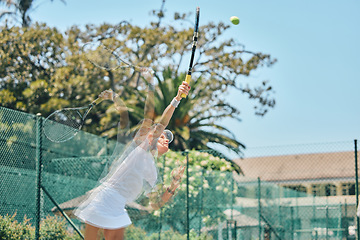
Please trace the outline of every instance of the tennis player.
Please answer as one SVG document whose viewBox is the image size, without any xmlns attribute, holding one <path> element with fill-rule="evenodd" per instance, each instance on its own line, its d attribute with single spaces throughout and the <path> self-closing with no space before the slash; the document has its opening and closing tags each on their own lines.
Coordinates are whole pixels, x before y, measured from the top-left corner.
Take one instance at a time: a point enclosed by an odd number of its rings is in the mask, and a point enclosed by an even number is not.
<svg viewBox="0 0 360 240">
<path fill-rule="evenodd" d="M 160 208 L 171 199 L 180 183 L 185 167 L 183 166 L 176 168 L 171 172 L 172 178 L 171 184 L 167 187 L 163 185 L 159 188 L 159 181 L 155 161 L 156 157 L 161 156 L 169 150 L 169 144 L 173 139 L 173 135 L 170 130 L 165 129 L 181 99 L 182 94 L 188 95 L 190 88 L 189 84 L 184 81 L 178 88 L 177 94 L 168 106 L 164 111 L 158 123 L 153 123 L 154 111 L 154 92 L 153 77 L 151 72 L 145 69 L 141 71 L 149 84 L 149 88 L 144 110 L 145 118 L 141 123 L 136 135 L 132 141 L 114 162 L 111 167 L 108 174 L 100 182 L 101 184 L 96 188 L 92 190 L 90 195 L 78 208 L 75 212 L 76 216 L 85 223 L 85 240 L 96 240 L 99 229 L 103 229 L 106 240 L 124 239 L 125 228 L 132 223 L 125 209 L 125 204 L 134 201 L 141 195 L 145 194 L 149 197 L 150 203 L 147 210 L 156 210 Z M 116 108 L 120 114 L 120 120 L 119 129 L 125 128 L 128 124 L 128 118 L 127 109 L 120 97 L 111 90 L 107 90 L 98 95 L 105 100 L 113 100 Z"/>
</svg>

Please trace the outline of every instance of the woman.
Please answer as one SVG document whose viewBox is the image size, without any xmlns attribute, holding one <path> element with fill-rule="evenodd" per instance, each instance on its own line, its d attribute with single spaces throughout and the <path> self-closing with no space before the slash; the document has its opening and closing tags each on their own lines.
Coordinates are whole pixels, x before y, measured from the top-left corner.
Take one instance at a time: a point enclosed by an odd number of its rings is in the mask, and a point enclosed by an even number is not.
<svg viewBox="0 0 360 240">
<path fill-rule="evenodd" d="M 154 90 L 152 74 L 146 69 L 141 70 L 149 84 L 149 89 L 144 111 L 145 118 L 142 122 L 138 131 L 132 142 L 127 146 L 125 151 L 114 162 L 108 174 L 101 180 L 101 184 L 91 192 L 91 195 L 79 207 L 75 212 L 75 215 L 86 224 L 85 231 L 85 240 L 96 240 L 99 229 L 104 229 L 104 235 L 106 240 L 124 239 L 125 228 L 132 223 L 125 209 L 126 203 L 134 201 L 144 192 L 150 197 L 150 209 L 155 210 L 160 208 L 171 199 L 180 183 L 185 167 L 176 168 L 172 172 L 172 181 L 170 186 L 159 189 L 155 193 L 150 191 L 155 189 L 158 179 L 156 165 L 153 159 L 157 156 L 161 156 L 169 150 L 168 146 L 173 137 L 171 132 L 165 129 L 181 99 L 182 94 L 188 95 L 190 88 L 189 84 L 184 82 L 179 86 L 177 94 L 168 106 L 164 111 L 159 122 L 155 124 L 152 119 L 154 116 Z M 120 115 L 120 121 L 119 128 L 124 129 L 128 124 L 128 118 L 127 109 L 120 97 L 111 90 L 106 90 L 98 96 L 104 99 L 113 100 Z"/>
</svg>

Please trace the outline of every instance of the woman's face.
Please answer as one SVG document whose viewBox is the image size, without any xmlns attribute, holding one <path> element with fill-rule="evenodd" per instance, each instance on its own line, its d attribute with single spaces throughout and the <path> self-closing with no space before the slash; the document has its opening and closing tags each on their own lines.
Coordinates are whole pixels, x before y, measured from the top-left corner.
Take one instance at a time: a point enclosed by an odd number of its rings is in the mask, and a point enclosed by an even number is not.
<svg viewBox="0 0 360 240">
<path fill-rule="evenodd" d="M 157 145 L 158 152 L 159 156 L 163 155 L 165 153 L 169 150 L 168 145 L 169 145 L 169 141 L 165 136 L 165 134 L 161 134 L 161 135 L 158 140 Z"/>
</svg>

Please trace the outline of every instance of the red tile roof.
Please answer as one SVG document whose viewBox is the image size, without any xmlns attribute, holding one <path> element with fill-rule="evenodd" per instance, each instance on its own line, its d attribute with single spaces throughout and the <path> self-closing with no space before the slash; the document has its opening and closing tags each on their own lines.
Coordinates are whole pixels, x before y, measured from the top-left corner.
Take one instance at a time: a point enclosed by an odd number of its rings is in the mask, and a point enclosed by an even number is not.
<svg viewBox="0 0 360 240">
<path fill-rule="evenodd" d="M 346 152 L 338 152 L 320 153 L 308 154 L 286 155 L 262 157 L 256 157 L 232 160 L 241 167 L 246 177 L 255 178 L 259 177 L 263 180 L 268 181 L 282 181 L 326 179 L 343 178 L 349 179 L 350 178 L 355 178 L 355 155 L 353 151 Z"/>
</svg>

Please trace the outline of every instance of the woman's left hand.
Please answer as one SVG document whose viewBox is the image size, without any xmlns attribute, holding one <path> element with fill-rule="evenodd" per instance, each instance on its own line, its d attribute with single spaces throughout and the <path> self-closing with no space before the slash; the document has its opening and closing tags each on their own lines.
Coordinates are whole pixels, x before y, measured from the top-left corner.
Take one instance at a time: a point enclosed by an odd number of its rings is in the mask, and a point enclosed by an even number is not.
<svg viewBox="0 0 360 240">
<path fill-rule="evenodd" d="M 107 89 L 109 90 L 106 90 L 102 92 L 99 94 L 99 98 L 101 98 L 105 100 L 112 100 L 115 94 L 112 89 Z"/>
<path fill-rule="evenodd" d="M 175 191 L 178 186 L 180 185 L 183 174 L 185 170 L 185 166 L 181 166 L 178 168 L 173 169 L 171 173 L 172 179 L 171 185 L 170 187 L 172 191 Z"/>
<path fill-rule="evenodd" d="M 144 67 L 140 69 L 140 71 L 142 74 L 142 75 L 146 81 L 150 84 L 155 84 L 152 82 L 154 82 L 153 78 L 154 72 L 151 68 L 148 68 Z"/>
<path fill-rule="evenodd" d="M 176 98 L 177 100 L 181 100 L 181 95 L 184 94 L 187 96 L 188 95 L 191 88 L 189 84 L 185 81 L 184 80 L 180 86 L 179 85 L 178 92 Z"/>
</svg>

